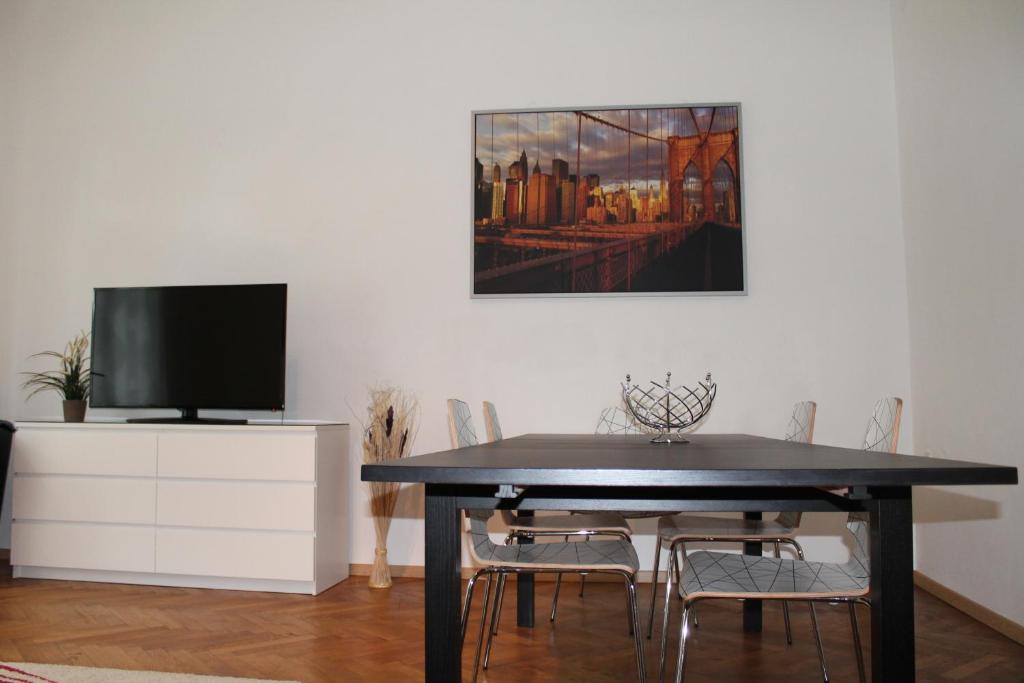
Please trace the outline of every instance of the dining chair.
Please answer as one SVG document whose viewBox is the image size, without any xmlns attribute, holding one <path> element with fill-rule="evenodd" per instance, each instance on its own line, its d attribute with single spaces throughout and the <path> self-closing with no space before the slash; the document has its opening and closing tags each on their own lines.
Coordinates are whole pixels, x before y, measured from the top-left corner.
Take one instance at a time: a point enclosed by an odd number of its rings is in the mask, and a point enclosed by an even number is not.
<svg viewBox="0 0 1024 683">
<path fill-rule="evenodd" d="M 867 451 L 896 454 L 900 435 L 903 400 L 897 397 L 884 397 L 876 402 L 863 439 L 861 449 Z M 866 671 L 860 639 L 860 632 L 855 602 L 849 602 L 849 614 L 860 683 L 866 683 Z M 865 599 L 857 602 L 870 605 L 870 599 Z"/>
<path fill-rule="evenodd" d="M 632 531 L 622 515 L 614 513 L 564 514 L 518 518 L 511 510 L 503 509 L 501 513 L 509 532 L 507 542 L 523 538 L 530 539 L 540 536 L 612 536 L 629 541 Z M 450 433 L 452 438 L 452 448 L 459 448 L 478 444 L 469 408 L 465 402 L 457 399 L 448 399 Z M 490 442 L 501 440 L 502 434 L 494 403 L 484 401 L 484 409 L 486 433 Z"/>
<path fill-rule="evenodd" d="M 627 411 L 618 406 L 610 406 L 601 411 L 594 434 L 599 435 L 619 435 L 640 434 L 645 433 Z M 624 519 L 632 519 L 647 518 L 661 515 L 663 513 L 649 513 L 641 512 L 622 511 L 614 513 Z M 552 604 L 550 619 L 553 623 L 556 615 L 557 606 L 561 585 L 561 575 L 556 580 L 556 584 Z M 585 592 L 586 578 L 584 574 L 581 578 L 578 596 L 582 598 Z M 575 515 L 596 514 L 588 512 L 571 514 Z"/>
<path fill-rule="evenodd" d="M 866 674 L 856 609 L 856 603 L 871 604 L 867 596 L 868 568 L 866 549 L 867 518 L 863 513 L 850 513 L 847 527 L 854 535 L 853 554 L 850 561 L 844 565 L 804 562 L 802 551 L 798 551 L 799 561 L 779 560 L 777 553 L 775 559 L 719 553 L 703 553 L 702 562 L 710 562 L 723 555 L 728 558 L 721 561 L 721 566 L 739 569 L 736 558 L 748 558 L 751 563 L 756 563 L 758 559 L 772 561 L 757 565 L 759 570 L 792 572 L 795 582 L 798 571 L 813 571 L 818 567 L 827 573 L 839 568 L 840 573 L 852 567 L 864 581 L 863 591 L 858 585 L 847 585 L 850 591 L 838 594 L 818 591 L 814 597 L 796 597 L 784 590 L 774 591 L 771 586 L 758 591 L 757 596 L 745 595 L 739 597 L 755 597 L 759 599 L 805 600 L 809 602 L 847 602 L 848 606 L 859 681 L 865 683 Z M 895 453 L 898 445 L 903 402 L 898 397 L 885 397 L 876 402 L 862 442 L 862 450 Z M 680 653 L 677 665 L 677 683 L 681 683 L 685 644 L 682 639 L 689 629 L 688 619 L 695 608 L 696 600 L 722 596 L 715 595 L 692 599 L 686 608 L 692 581 L 688 584 L 685 576 L 679 581 L 684 603 L 684 614 L 682 619 Z M 812 621 L 824 682 L 829 681 L 815 613 L 812 606 Z M 665 622 L 667 626 L 672 575 L 678 567 L 675 553 L 670 553 L 665 605 Z M 666 633 L 662 632 L 659 677 L 663 676 L 666 651 Z M 688 568 L 701 552 L 685 557 Z M 843 587 L 840 576 L 830 585 Z M 809 434 L 813 437 L 813 421 Z"/>
<path fill-rule="evenodd" d="M 571 536 L 585 537 L 588 541 L 591 536 L 611 536 L 630 542 L 631 529 L 623 517 L 615 513 L 598 512 L 579 515 L 565 514 L 519 517 L 508 509 L 501 509 L 502 519 L 508 530 L 505 541 L 507 545 L 513 542 L 547 536 L 561 536 L 567 540 Z M 478 443 L 469 406 L 459 399 L 449 399 L 447 403 L 452 448 L 467 447 Z M 483 405 L 486 432 L 490 442 L 498 441 L 503 436 L 494 403 L 485 401 Z M 492 632 L 496 634 L 504 595 L 505 577 L 500 576 L 496 592 L 497 617 L 492 621 Z M 559 574 L 556 583 L 549 621 L 555 621 L 561 578 Z"/>
<path fill-rule="evenodd" d="M 471 510 L 466 512 L 470 525 L 471 542 L 469 550 L 474 563 L 480 567 L 468 581 L 461 619 L 461 637 L 464 644 L 475 585 L 482 576 L 486 576 L 473 668 L 473 682 L 477 680 L 489 607 L 491 628 L 487 628 L 487 638 L 483 658 L 483 669 L 487 670 L 495 632 L 494 625 L 500 613 L 500 590 L 508 574 L 568 573 L 617 575 L 623 578 L 627 593 L 627 612 L 631 632 L 633 636 L 638 680 L 642 683 L 647 679 L 637 603 L 636 579 L 639 569 L 639 562 L 632 544 L 622 539 L 593 541 L 588 543 L 562 542 L 498 545 L 492 541 L 487 531 L 487 521 L 494 512 L 490 510 Z M 492 575 L 496 577 L 493 602 L 491 596 Z"/>
<path fill-rule="evenodd" d="M 680 579 L 678 571 L 685 561 L 686 544 L 694 542 L 729 543 L 773 543 L 775 558 L 780 557 L 780 547 L 784 544 L 792 547 L 800 559 L 804 559 L 803 550 L 795 537 L 803 514 L 799 512 L 782 512 L 773 520 L 751 520 L 721 517 L 688 515 L 661 516 L 658 526 L 658 539 L 655 548 L 647 637 L 652 637 L 661 550 L 667 546 L 670 556 L 683 555 L 673 565 L 677 584 Z M 816 413 L 816 402 L 803 401 L 795 404 L 783 438 L 788 442 L 812 444 Z M 815 611 L 811 604 L 811 614 L 820 661 L 826 681 L 827 676 Z M 793 643 L 788 602 L 783 600 L 783 614 L 787 643 Z M 662 646 L 663 656 L 668 625 L 668 606 L 670 591 L 666 590 L 666 604 L 663 616 Z"/>
<path fill-rule="evenodd" d="M 868 451 L 892 453 L 896 453 L 900 433 L 903 402 L 899 397 L 885 397 L 876 402 L 863 439 L 862 449 Z"/>
<path fill-rule="evenodd" d="M 485 425 L 485 430 L 488 442 L 493 442 L 500 441 L 503 437 L 495 406 L 491 401 L 484 401 L 483 405 Z"/>
<path fill-rule="evenodd" d="M 632 531 L 622 516 L 616 513 L 561 514 L 536 517 L 517 518 L 510 510 L 501 510 L 503 519 L 509 530 L 509 542 L 518 538 L 532 538 L 538 536 L 613 536 L 629 541 Z M 489 442 L 501 441 L 502 433 L 494 403 L 486 401 L 483 404 L 486 432 Z M 454 407 L 457 415 L 469 416 L 468 406 L 456 399 L 449 399 L 450 414 Z M 453 443 L 453 447 L 461 447 L 468 443 L 461 443 L 457 446 Z M 466 439 L 475 439 L 475 435 Z"/>
<path fill-rule="evenodd" d="M 866 513 L 856 512 L 848 515 L 847 528 L 852 537 L 851 559 L 845 563 L 830 563 L 718 552 L 698 551 L 689 555 L 682 574 L 683 610 L 680 623 L 679 647 L 676 665 L 676 683 L 683 683 L 686 662 L 685 658 L 692 610 L 699 601 L 714 599 L 729 599 L 786 600 L 833 603 L 846 602 L 852 605 L 858 602 L 866 602 L 870 581 L 868 546 L 868 525 Z M 659 662 L 659 680 L 663 680 L 665 671 L 665 654 L 663 650 Z M 673 576 L 671 568 L 667 575 L 667 591 L 671 593 Z M 672 554 L 669 558 L 670 565 L 676 564 L 676 557 Z"/>
<path fill-rule="evenodd" d="M 632 417 L 628 412 L 617 406 L 613 406 L 604 409 L 601 413 L 594 433 L 598 435 L 637 434 L 643 433 Z"/>
</svg>

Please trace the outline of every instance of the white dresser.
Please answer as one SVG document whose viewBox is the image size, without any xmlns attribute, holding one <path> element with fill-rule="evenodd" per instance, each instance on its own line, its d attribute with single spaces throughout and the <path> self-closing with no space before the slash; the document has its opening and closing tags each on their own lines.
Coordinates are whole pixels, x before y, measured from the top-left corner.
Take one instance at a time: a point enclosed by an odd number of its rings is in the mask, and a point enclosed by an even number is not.
<svg viewBox="0 0 1024 683">
<path fill-rule="evenodd" d="M 160 424 L 91 423 L 81 424 L 19 422 L 11 461 L 14 474 L 11 555 L 14 576 L 145 584 L 304 593 L 316 595 L 349 576 L 348 425 L 335 424 L 164 425 Z"/>
</svg>

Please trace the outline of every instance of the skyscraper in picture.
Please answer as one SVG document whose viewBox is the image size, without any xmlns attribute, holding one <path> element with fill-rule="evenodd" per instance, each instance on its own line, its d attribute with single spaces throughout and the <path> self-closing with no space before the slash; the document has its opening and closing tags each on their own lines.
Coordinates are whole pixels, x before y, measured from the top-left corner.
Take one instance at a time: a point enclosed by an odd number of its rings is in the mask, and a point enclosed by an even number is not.
<svg viewBox="0 0 1024 683">
<path fill-rule="evenodd" d="M 551 225 L 556 223 L 556 197 L 554 176 L 540 172 L 538 166 L 531 175 L 527 185 L 527 212 L 526 223 L 530 225 Z"/>
</svg>

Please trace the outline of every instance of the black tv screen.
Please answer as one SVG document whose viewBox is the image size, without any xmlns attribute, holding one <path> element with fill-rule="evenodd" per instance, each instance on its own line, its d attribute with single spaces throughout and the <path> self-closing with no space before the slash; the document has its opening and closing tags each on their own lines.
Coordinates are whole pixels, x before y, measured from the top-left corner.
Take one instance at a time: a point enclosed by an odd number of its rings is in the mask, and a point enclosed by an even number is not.
<svg viewBox="0 0 1024 683">
<path fill-rule="evenodd" d="M 182 410 L 183 416 L 195 418 L 197 409 L 277 410 L 284 407 L 287 284 L 259 284 L 255 285 L 95 288 L 91 355 L 92 383 L 90 405 L 99 408 L 172 408 Z"/>
</svg>

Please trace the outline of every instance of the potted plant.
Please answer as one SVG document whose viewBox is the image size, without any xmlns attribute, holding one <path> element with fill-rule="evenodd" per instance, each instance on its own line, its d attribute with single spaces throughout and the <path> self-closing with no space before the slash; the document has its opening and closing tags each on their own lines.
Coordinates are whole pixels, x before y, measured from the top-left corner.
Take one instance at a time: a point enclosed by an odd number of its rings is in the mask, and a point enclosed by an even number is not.
<svg viewBox="0 0 1024 683">
<path fill-rule="evenodd" d="M 35 354 L 31 357 L 51 357 L 60 360 L 60 369 L 40 372 L 22 372 L 27 377 L 21 388 L 31 391 L 27 399 L 43 391 L 51 390 L 58 392 L 63 398 L 63 410 L 65 422 L 84 422 L 86 403 L 89 395 L 91 374 L 88 366 L 89 358 L 85 356 L 88 346 L 88 335 L 83 331 L 67 343 L 64 352 L 46 351 Z"/>
</svg>

